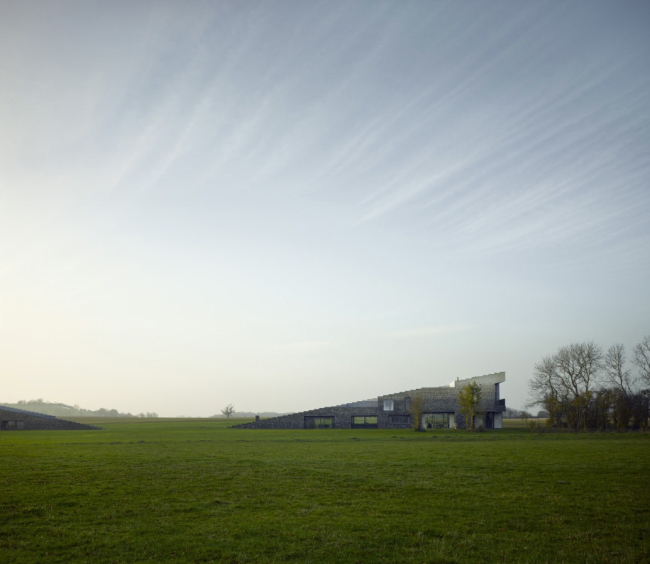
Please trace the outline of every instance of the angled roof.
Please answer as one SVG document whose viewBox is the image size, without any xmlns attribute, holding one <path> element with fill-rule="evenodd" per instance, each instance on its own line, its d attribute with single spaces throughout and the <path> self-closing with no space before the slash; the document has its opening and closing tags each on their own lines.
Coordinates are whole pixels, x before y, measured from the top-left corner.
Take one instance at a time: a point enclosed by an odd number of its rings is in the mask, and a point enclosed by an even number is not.
<svg viewBox="0 0 650 564">
<path fill-rule="evenodd" d="M 378 398 L 373 398 L 375 399 L 364 400 L 353 402 L 338 405 L 333 407 L 377 407 L 378 403 Z"/>
<path fill-rule="evenodd" d="M 486 386 L 498 383 L 505 382 L 505 372 L 499 372 L 490 374 L 462 379 L 458 379 L 447 385 L 421 388 L 392 393 L 379 396 L 381 398 L 393 399 L 418 395 L 428 395 L 433 393 L 446 392 L 450 394 L 456 394 L 453 388 L 460 388 L 468 383 L 475 382 L 482 386 Z"/>
<path fill-rule="evenodd" d="M 29 415 L 29 416 L 45 418 L 52 419 L 56 419 L 56 416 L 50 415 L 24 410 L 19 409 L 5 406 L 0 404 L 0 410 L 5 411 L 14 412 L 20 414 Z"/>
</svg>

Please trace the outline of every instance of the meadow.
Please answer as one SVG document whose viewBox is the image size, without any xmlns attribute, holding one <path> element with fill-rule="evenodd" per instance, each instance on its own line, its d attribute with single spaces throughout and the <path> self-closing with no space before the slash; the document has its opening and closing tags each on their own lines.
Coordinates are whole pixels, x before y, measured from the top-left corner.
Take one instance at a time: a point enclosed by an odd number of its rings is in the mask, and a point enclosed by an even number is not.
<svg viewBox="0 0 650 564">
<path fill-rule="evenodd" d="M 229 421 L 214 419 L 81 419 L 104 427 L 100 431 L 0 432 L 0 563 L 98 562 L 343 563 L 586 562 L 650 562 L 650 435 L 633 433 L 571 434 L 533 433 L 521 426 L 474 434 L 464 431 L 310 430 L 298 431 L 228 430 Z"/>
</svg>

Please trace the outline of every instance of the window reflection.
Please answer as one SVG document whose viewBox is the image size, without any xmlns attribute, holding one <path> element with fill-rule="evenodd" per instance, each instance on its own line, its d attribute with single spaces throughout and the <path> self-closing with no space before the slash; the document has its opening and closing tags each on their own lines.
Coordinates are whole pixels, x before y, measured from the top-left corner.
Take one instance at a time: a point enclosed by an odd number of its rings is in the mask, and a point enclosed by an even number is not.
<svg viewBox="0 0 650 564">
<path fill-rule="evenodd" d="M 453 422 L 453 414 L 447 413 L 432 413 L 430 414 L 425 414 L 423 417 L 423 427 L 426 429 L 446 429 L 450 428 L 450 415 L 452 424 Z"/>
<path fill-rule="evenodd" d="M 305 429 L 329 429 L 334 428 L 334 417 L 327 417 L 305 416 Z"/>
</svg>

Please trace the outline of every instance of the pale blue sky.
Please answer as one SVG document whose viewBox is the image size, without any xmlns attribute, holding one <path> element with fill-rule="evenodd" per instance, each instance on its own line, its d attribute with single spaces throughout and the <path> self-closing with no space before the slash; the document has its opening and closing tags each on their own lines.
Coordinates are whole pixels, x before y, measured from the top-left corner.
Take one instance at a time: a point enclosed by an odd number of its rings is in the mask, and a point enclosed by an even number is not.
<svg viewBox="0 0 650 564">
<path fill-rule="evenodd" d="M 650 298 L 650 2 L 518 2 L 502 2 L 80 2 L 0 2 L 0 367 L 3 401 L 37 398 L 167 415 L 213 415 L 229 402 L 244 411 L 296 411 L 505 370 L 504 396 L 513 408 L 524 404 L 534 363 L 568 342 L 594 339 L 606 347 L 620 341 L 631 347 L 650 331 Z"/>
</svg>

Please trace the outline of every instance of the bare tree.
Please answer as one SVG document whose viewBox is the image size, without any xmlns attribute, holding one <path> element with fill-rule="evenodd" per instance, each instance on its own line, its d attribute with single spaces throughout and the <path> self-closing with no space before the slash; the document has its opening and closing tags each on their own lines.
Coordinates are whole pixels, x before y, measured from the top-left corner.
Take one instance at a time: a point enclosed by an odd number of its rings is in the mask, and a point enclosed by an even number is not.
<svg viewBox="0 0 650 564">
<path fill-rule="evenodd" d="M 583 343 L 575 343 L 559 348 L 555 355 L 545 357 L 535 367 L 534 377 L 529 383 L 531 398 L 529 406 L 540 405 L 548 411 L 552 424 L 558 426 L 565 422 L 567 426 L 575 428 L 587 425 L 587 410 L 597 383 L 598 374 L 602 367 L 603 359 L 602 349 L 593 341 Z"/>
<path fill-rule="evenodd" d="M 556 354 L 544 358 L 535 367 L 534 376 L 529 383 L 530 399 L 529 406 L 540 405 L 549 413 L 549 423 L 555 427 L 607 429 L 613 427 L 623 430 L 630 428 L 647 429 L 650 422 L 650 390 L 639 391 L 631 373 L 626 367 L 625 347 L 616 343 L 604 354 L 599 346 L 592 342 L 573 344 L 559 348 Z M 650 337 L 645 337 L 643 341 L 635 347 L 633 363 L 640 369 L 641 379 L 650 386 Z"/>
<path fill-rule="evenodd" d="M 599 370 L 602 365 L 603 356 L 601 347 L 592 341 L 587 343 L 574 343 L 568 346 L 560 348 L 554 357 L 559 378 L 563 387 L 574 395 L 578 395 L 582 392 L 587 393 L 593 389 Z"/>
<path fill-rule="evenodd" d="M 650 386 L 650 336 L 645 336 L 641 342 L 642 343 L 637 344 L 633 350 L 633 357 L 632 361 L 639 369 L 640 373 L 639 375 L 644 384 Z"/>
<path fill-rule="evenodd" d="M 607 382 L 626 395 L 632 394 L 632 382 L 630 376 L 630 371 L 625 369 L 626 358 L 624 345 L 620 344 L 615 344 L 609 348 L 604 358 L 604 369 Z"/>
<path fill-rule="evenodd" d="M 229 404 L 221 410 L 221 412 L 226 418 L 230 418 L 234 413 L 235 410 L 233 404 Z"/>
<path fill-rule="evenodd" d="M 594 342 L 576 343 L 560 348 L 555 356 L 558 375 L 564 392 L 567 423 L 570 427 L 578 428 L 582 426 L 587 427 L 586 412 L 593 395 L 593 389 L 597 383 L 598 372 L 602 365 L 602 349 Z"/>
<path fill-rule="evenodd" d="M 559 397 L 559 378 L 557 373 L 555 357 L 550 356 L 542 358 L 542 361 L 535 365 L 535 371 L 533 377 L 529 382 L 529 389 L 531 400 L 526 407 L 531 407 L 539 405 L 543 405 L 549 396 Z"/>
<path fill-rule="evenodd" d="M 535 365 L 535 371 L 533 377 L 529 382 L 529 386 L 530 400 L 526 407 L 542 406 L 549 415 L 549 423 L 553 426 L 560 426 L 562 418 L 562 411 L 561 407 L 563 398 L 562 395 L 561 382 L 557 370 L 555 356 L 547 356 L 542 359 L 542 361 Z"/>
</svg>

